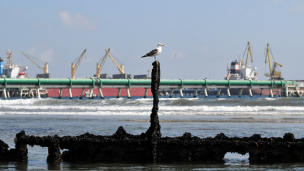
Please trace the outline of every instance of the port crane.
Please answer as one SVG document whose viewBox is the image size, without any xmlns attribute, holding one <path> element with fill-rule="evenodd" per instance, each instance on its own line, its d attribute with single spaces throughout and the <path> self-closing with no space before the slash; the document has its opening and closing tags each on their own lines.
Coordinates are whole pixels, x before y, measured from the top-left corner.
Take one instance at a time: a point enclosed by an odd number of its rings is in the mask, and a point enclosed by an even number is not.
<svg viewBox="0 0 304 171">
<path fill-rule="evenodd" d="M 8 55 L 7 59 L 8 58 L 7 64 L 10 68 L 13 67 L 13 63 L 11 59 L 13 56 L 13 52 L 12 52 L 9 50 L 7 50 L 6 54 Z"/>
<path fill-rule="evenodd" d="M 43 68 L 40 66 L 32 59 L 26 54 L 24 52 L 20 52 L 26 57 L 33 63 L 37 66 L 39 67 L 37 68 L 39 68 L 45 73 L 43 74 L 48 74 L 49 73 L 48 70 L 48 64 L 46 61 L 44 68 Z"/>
<path fill-rule="evenodd" d="M 109 56 L 115 65 L 118 70 L 119 70 L 120 74 L 124 74 L 124 66 L 122 63 L 120 67 L 110 53 L 110 47 L 109 49 L 105 49 L 106 52 L 100 64 L 98 62 L 97 64 L 96 75 L 99 79 L 101 71 L 105 63 L 108 56 Z"/>
<path fill-rule="evenodd" d="M 83 58 L 86 51 L 86 49 L 85 49 L 80 56 L 77 61 L 75 65 L 74 65 L 72 61 L 71 68 L 71 78 L 75 78 L 75 75 L 78 68 L 82 59 Z"/>
<path fill-rule="evenodd" d="M 246 50 L 247 49 L 247 55 L 245 67 L 246 66 L 248 65 L 249 55 L 251 58 L 251 62 L 253 62 L 252 51 L 251 52 L 252 46 L 250 43 L 251 42 L 248 42 L 246 47 L 245 49 L 245 53 L 244 51 L 243 57 L 244 57 Z M 248 50 L 247 48 L 248 47 Z"/>
<path fill-rule="evenodd" d="M 268 60 L 269 65 L 270 73 L 265 73 L 266 78 L 267 77 L 270 77 L 271 79 L 282 80 L 284 79 L 281 77 L 281 71 L 279 71 L 277 70 L 277 66 L 283 67 L 282 66 L 282 65 L 276 62 L 275 61 L 272 54 L 271 50 L 269 46 L 269 45 L 268 43 L 266 49 L 265 47 L 266 52 L 265 63 L 267 63 L 267 58 Z M 271 64 L 270 53 L 268 52 L 271 52 L 272 57 L 274 61 L 273 64 L 273 68 Z"/>
</svg>

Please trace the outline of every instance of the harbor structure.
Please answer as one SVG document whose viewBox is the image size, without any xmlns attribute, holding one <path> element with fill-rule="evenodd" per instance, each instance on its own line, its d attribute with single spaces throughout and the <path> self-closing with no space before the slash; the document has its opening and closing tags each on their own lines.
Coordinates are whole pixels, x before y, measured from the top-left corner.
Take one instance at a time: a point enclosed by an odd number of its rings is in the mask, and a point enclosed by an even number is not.
<svg viewBox="0 0 304 171">
<path fill-rule="evenodd" d="M 60 86 L 49 86 L 37 89 L 32 87 L 18 88 L 16 92 L 14 89 L 5 89 L 10 91 L 10 94 L 17 94 L 22 97 L 26 96 L 30 97 L 34 95 L 40 97 L 39 92 L 43 92 L 44 96 L 53 97 L 73 97 L 73 95 L 81 98 L 88 95 L 91 99 L 99 93 L 103 99 L 104 96 L 126 96 L 130 98 L 132 96 L 143 97 L 152 96 L 152 93 L 145 87 L 137 87 L 121 88 L 114 85 L 111 87 L 107 87 L 103 86 L 102 96 L 98 88 L 92 87 L 77 87 L 73 86 L 69 87 L 64 87 Z M 183 97 L 185 92 L 197 98 L 198 94 L 203 94 L 207 97 L 215 94 L 219 97 L 221 95 L 228 95 L 229 98 L 232 95 L 240 95 L 238 96 L 247 95 L 268 95 L 273 96 L 280 95 L 285 96 L 285 89 L 273 87 L 271 88 L 267 87 L 249 86 L 228 86 L 224 87 L 219 85 L 209 86 L 181 86 L 170 86 L 172 87 L 164 86 L 160 86 L 162 94 L 167 94 L 171 97 L 178 94 Z M 252 45 L 248 42 L 242 59 L 232 61 L 230 66 L 227 67 L 227 74 L 224 79 L 228 81 L 256 81 L 257 77 L 256 68 L 248 64 L 250 59 L 252 63 L 253 61 Z M 105 54 L 99 63 L 97 63 L 96 73 L 92 79 L 108 79 L 113 80 L 120 79 L 132 79 L 132 74 L 126 74 L 124 71 L 124 64 L 119 65 L 110 52 L 110 48 L 105 50 Z M 14 65 L 11 59 L 13 57 L 13 53 L 7 50 L 8 58 L 7 64 L 3 67 L 0 66 L 0 73 L 2 68 L 3 68 L 2 77 L 9 78 L 30 78 L 24 71 L 28 68 L 17 65 Z M 268 43 L 267 45 L 265 62 L 269 61 L 270 73 L 264 74 L 270 77 L 272 81 L 279 80 L 283 80 L 277 66 L 283 66 L 274 61 L 273 68 L 270 59 L 270 55 L 272 53 Z M 107 57 L 108 57 L 112 60 L 119 72 L 119 74 L 113 74 L 112 79 L 106 74 L 101 74 L 102 69 L 106 61 Z M 71 78 L 75 80 L 76 72 L 86 52 L 86 48 L 77 59 L 72 63 L 71 72 Z M 41 74 L 37 74 L 36 78 L 50 78 L 50 74 L 48 71 L 48 63 L 42 68 L 26 54 L 22 52 L 26 57 L 41 69 L 45 73 Z M 292 95 L 301 96 L 302 94 L 301 86 L 297 86 L 296 90 L 287 90 L 287 96 Z M 148 75 L 134 75 L 134 80 L 139 79 L 147 79 L 150 75 L 148 70 Z M 213 81 L 221 81 L 219 80 L 209 80 L 206 82 Z M 246 53 L 248 57 L 244 57 Z M 299 81 L 298 84 L 302 84 Z"/>
<path fill-rule="evenodd" d="M 28 56 L 30 55 L 28 55 L 23 52 L 21 52 L 23 55 L 33 63 L 40 69 L 45 73 L 41 74 L 37 74 L 36 77 L 43 78 L 51 78 L 50 74 L 48 70 L 48 63 L 47 61 L 44 65 L 44 67 L 42 67 L 38 64 L 31 58 Z"/>
<path fill-rule="evenodd" d="M 274 60 L 274 59 L 273 55 L 269 46 L 269 44 L 267 44 L 266 49 L 265 47 L 266 53 L 265 62 L 266 64 L 268 59 L 270 73 L 265 73 L 265 76 L 268 77 L 269 77 L 274 80 L 284 80 L 284 78 L 282 78 L 282 76 L 281 71 L 278 70 L 278 66 L 282 67 L 283 65 L 280 64 L 275 61 L 274 61 L 273 61 L 273 65 L 271 65 L 270 52 L 271 54 L 273 59 Z"/>
<path fill-rule="evenodd" d="M 86 52 L 86 48 L 82 53 L 78 59 L 77 57 L 77 61 L 74 66 L 74 64 L 72 61 L 71 68 L 71 78 L 75 78 L 76 72 L 84 56 Z"/>
<path fill-rule="evenodd" d="M 49 88 L 39 88 L 39 91 L 35 88 L 28 88 L 25 87 L 21 88 L 6 88 L 6 97 L 36 97 L 40 96 L 47 97 L 71 97 L 70 94 L 77 94 L 78 97 L 89 96 L 90 88 L 84 90 L 77 88 L 72 88 L 67 91 L 63 91 L 62 87 L 56 88 L 53 87 Z M 7 63 L 5 66 L 3 63 L 3 59 L 0 63 L 0 77 L 5 78 L 30 78 L 28 74 L 24 72 L 29 68 L 26 66 L 18 65 L 14 65 L 12 58 L 14 53 L 7 49 Z M 121 79 L 132 79 L 133 75 L 131 74 L 125 74 L 123 64 L 119 65 L 111 54 L 109 48 L 106 52 L 100 65 L 98 64 L 96 75 L 94 75 L 94 78 L 98 78 L 109 79 L 108 74 L 100 74 L 103 65 L 107 56 L 113 61 L 115 65 L 119 70 L 120 74 L 113 74 L 112 78 Z M 112 88 L 104 89 L 103 94 L 106 96 L 117 96 L 118 93 L 120 97 L 121 96 L 126 96 L 131 93 L 134 96 L 140 96 L 146 92 L 147 96 L 152 96 L 152 93 L 142 88 L 135 88 L 129 89 L 130 93 L 126 91 L 120 89 Z M 33 60 L 37 58 L 35 58 L 21 51 L 22 54 L 44 72 L 36 75 L 36 78 L 51 78 L 48 68 L 49 67 L 47 61 L 42 68 L 38 63 Z M 75 78 L 77 70 L 82 60 L 85 56 L 86 48 L 77 59 L 72 63 L 71 70 L 71 78 Z M 99 93 L 98 89 L 93 89 L 93 97 L 101 93 Z M 141 77 L 134 75 L 135 78 L 142 79 L 149 78 L 149 76 L 144 77 L 140 74 Z M 0 89 L 0 95 L 3 94 Z"/>
<path fill-rule="evenodd" d="M 121 97 L 121 90 L 124 89 L 128 98 L 132 97 L 130 89 L 138 89 L 139 88 L 143 90 L 142 96 L 147 98 L 148 91 L 151 87 L 151 80 L 145 79 L 98 79 L 94 78 L 88 79 L 54 79 L 46 78 L 42 79 L 38 78 L 25 79 L 5 78 L 0 78 L 0 88 L 3 92 L 3 97 L 7 100 L 7 88 L 19 88 L 22 92 L 24 88 L 30 91 L 36 91 L 37 97 L 40 97 L 40 93 L 41 88 L 46 89 L 59 89 L 59 98 L 61 98 L 63 90 L 67 88 L 70 98 L 73 98 L 73 95 L 82 98 L 86 89 L 90 90 L 89 98 L 93 98 L 94 94 L 94 89 L 97 90 L 101 98 L 104 98 L 103 91 L 108 88 L 117 89 L 117 98 Z M 276 81 L 271 80 L 267 81 L 247 80 L 184 80 L 178 79 L 180 80 L 160 80 L 160 89 L 170 89 L 170 98 L 172 96 L 174 89 L 178 89 L 180 93 L 180 97 L 183 97 L 183 89 L 195 89 L 193 97 L 197 97 L 197 93 L 199 89 L 204 90 L 205 97 L 208 97 L 208 89 L 211 88 L 216 89 L 220 92 L 224 88 L 227 92 L 229 98 L 231 96 L 230 89 L 239 89 L 239 96 L 241 96 L 244 88 L 249 90 L 249 95 L 252 96 L 252 89 L 260 89 L 260 95 L 262 95 L 265 89 L 269 90 L 269 96 L 274 97 L 273 90 L 276 89 L 280 89 L 282 97 L 287 97 L 291 95 L 298 97 L 301 97 L 304 91 L 304 83 L 293 81 L 286 81 L 282 80 Z M 77 89 L 82 92 L 79 94 L 72 94 L 71 89 Z M 216 95 L 220 98 L 220 93 Z"/>
<path fill-rule="evenodd" d="M 0 65 L 0 69 L 1 67 L 3 70 L 2 74 L 0 75 L 1 77 L 12 78 L 28 78 L 29 76 L 24 72 L 29 68 L 26 66 L 22 66 L 22 64 L 14 64 L 11 58 L 13 57 L 13 52 L 12 52 L 9 50 L 8 49 L 6 53 L 7 55 L 7 63 L 4 65 Z"/>
<path fill-rule="evenodd" d="M 258 69 L 248 64 L 249 60 L 249 56 L 251 58 L 251 62 L 253 62 L 252 49 L 252 45 L 248 42 L 244 53 L 243 58 L 238 60 L 232 61 L 230 66 L 231 67 L 227 66 L 227 74 L 224 79 L 227 80 L 257 80 L 256 75 L 257 77 L 257 73 L 254 71 Z M 247 49 L 247 55 L 246 62 L 244 62 L 244 56 Z"/>
</svg>

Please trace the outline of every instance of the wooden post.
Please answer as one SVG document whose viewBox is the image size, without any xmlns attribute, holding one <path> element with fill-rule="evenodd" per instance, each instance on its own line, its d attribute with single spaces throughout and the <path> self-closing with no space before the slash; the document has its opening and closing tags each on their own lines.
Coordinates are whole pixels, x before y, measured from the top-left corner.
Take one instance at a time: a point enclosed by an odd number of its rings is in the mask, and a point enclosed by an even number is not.
<svg viewBox="0 0 304 171">
<path fill-rule="evenodd" d="M 53 143 L 49 145 L 48 148 L 48 152 L 47 161 L 48 163 L 61 162 L 62 160 L 61 156 L 60 147 L 59 140 L 57 139 L 55 139 L 51 142 Z"/>
<path fill-rule="evenodd" d="M 20 132 L 16 134 L 15 143 L 15 151 L 14 160 L 21 161 L 26 161 L 28 158 L 28 151 L 27 144 L 21 143 L 20 139 L 21 139 L 26 136 L 25 132 L 23 131 Z"/>
</svg>

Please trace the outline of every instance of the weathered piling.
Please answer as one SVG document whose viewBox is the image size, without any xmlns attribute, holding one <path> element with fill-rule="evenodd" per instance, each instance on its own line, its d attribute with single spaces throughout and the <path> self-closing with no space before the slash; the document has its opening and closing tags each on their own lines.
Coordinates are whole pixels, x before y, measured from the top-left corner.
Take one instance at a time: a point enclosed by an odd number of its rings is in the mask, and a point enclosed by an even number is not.
<svg viewBox="0 0 304 171">
<path fill-rule="evenodd" d="M 152 112 L 150 116 L 150 126 L 148 130 L 146 131 L 146 135 L 150 141 L 151 140 L 156 139 L 161 137 L 161 133 L 160 129 L 161 129 L 159 122 L 158 113 L 158 102 L 159 104 L 158 92 L 160 84 L 160 65 L 159 61 L 156 61 L 152 63 L 153 67 L 152 71 L 151 84 L 151 89 L 153 96 L 153 105 Z"/>
<path fill-rule="evenodd" d="M 47 162 L 60 162 L 62 161 L 61 156 L 60 147 L 59 140 L 57 136 L 53 137 L 50 137 L 50 142 L 51 142 L 49 146 L 48 147 L 48 153 Z"/>
<path fill-rule="evenodd" d="M 156 162 L 157 158 L 157 140 L 161 137 L 161 133 L 160 129 L 161 129 L 159 122 L 158 113 L 158 105 L 159 103 L 158 92 L 160 84 L 160 65 L 159 61 L 156 61 L 152 63 L 153 67 L 152 71 L 151 84 L 151 89 L 153 96 L 153 106 L 152 111 L 150 117 L 150 126 L 149 128 L 146 132 L 145 136 L 149 139 L 150 143 L 150 149 L 149 151 L 151 152 L 150 157 L 153 162 Z"/>
<path fill-rule="evenodd" d="M 15 143 L 15 150 L 14 159 L 18 161 L 26 161 L 28 158 L 27 153 L 28 155 L 27 143 L 23 143 L 21 140 L 25 137 L 26 137 L 25 131 L 21 131 L 21 132 L 16 134 Z"/>
</svg>

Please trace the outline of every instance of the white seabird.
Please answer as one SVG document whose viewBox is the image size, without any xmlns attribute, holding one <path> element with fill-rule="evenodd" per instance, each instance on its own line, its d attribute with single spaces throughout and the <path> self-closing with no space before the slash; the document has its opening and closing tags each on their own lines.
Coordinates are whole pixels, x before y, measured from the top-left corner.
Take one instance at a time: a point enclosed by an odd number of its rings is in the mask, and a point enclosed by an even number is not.
<svg viewBox="0 0 304 171">
<path fill-rule="evenodd" d="M 150 51 L 150 52 L 140 58 L 149 57 L 154 57 L 156 61 L 156 56 L 160 54 L 162 51 L 162 47 L 160 46 L 165 46 L 161 43 L 159 43 L 156 48 Z"/>
</svg>

